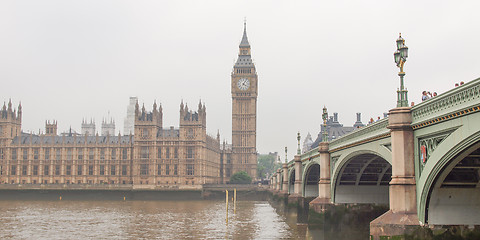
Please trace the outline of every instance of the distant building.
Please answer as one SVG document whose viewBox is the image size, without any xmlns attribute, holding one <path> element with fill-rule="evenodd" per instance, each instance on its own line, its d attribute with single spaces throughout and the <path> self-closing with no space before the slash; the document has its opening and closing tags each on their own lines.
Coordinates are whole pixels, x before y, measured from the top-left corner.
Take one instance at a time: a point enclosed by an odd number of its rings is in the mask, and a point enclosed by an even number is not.
<svg viewBox="0 0 480 240">
<path fill-rule="evenodd" d="M 135 106 L 135 105 L 138 101 L 138 98 L 136 97 L 130 97 L 129 104 L 127 107 L 127 115 L 124 120 L 124 130 L 123 134 L 125 135 L 134 134 Z"/>
<path fill-rule="evenodd" d="M 95 123 L 93 119 L 90 119 L 90 122 L 87 122 L 84 118 L 82 121 L 81 130 L 81 134 L 83 135 L 87 135 L 91 136 L 96 134 L 96 128 Z M 56 125 L 56 122 L 55 123 Z"/>
<path fill-rule="evenodd" d="M 302 153 L 308 152 L 310 150 L 313 143 L 313 141 L 310 133 L 308 133 L 303 143 Z"/>
<path fill-rule="evenodd" d="M 115 135 L 115 122 L 112 118 L 108 123 L 107 120 L 103 119 L 102 122 L 101 131 L 101 135 L 104 136 L 108 136 L 106 135 L 113 136 Z"/>
<path fill-rule="evenodd" d="M 211 183 L 220 183 L 222 177 L 220 158 L 220 135 L 215 138 L 206 134 L 206 109 L 204 104 L 199 103 L 197 111 L 191 111 L 182 103 L 180 107 L 180 128 L 162 128 L 162 108 L 153 103 L 153 110 L 149 112 L 142 108 L 136 103 L 134 111 L 134 126 L 137 134 L 125 136 L 109 134 L 112 128 L 110 124 L 104 121 L 106 127 L 102 129 L 102 136 L 93 133 L 95 128 L 93 120 L 89 123 L 84 120 L 82 124 L 82 131 L 87 134 L 80 135 L 71 129 L 67 132 L 57 135 L 57 122 L 45 121 L 45 134 L 26 133 L 21 131 L 22 118 L 22 106 L 18 105 L 18 110 L 13 108 L 9 101 L 8 108 L 4 105 L 0 112 L 0 184 L 120 184 L 151 185 L 165 187 L 184 185 L 197 185 Z"/>
<path fill-rule="evenodd" d="M 334 113 L 333 116 L 329 116 L 329 117 L 326 124 L 326 129 L 328 136 L 328 141 L 331 141 L 336 139 L 344 135 L 353 131 L 358 128 L 365 126 L 361 121 L 361 113 L 357 113 L 356 116 L 357 116 L 357 120 L 356 121 L 352 127 L 346 127 L 339 123 L 338 118 L 338 113 Z M 322 133 L 325 129 L 322 122 L 321 127 L 321 129 L 317 137 L 317 138 L 312 144 L 308 150 L 308 151 L 314 148 L 318 147 L 319 144 L 322 140 Z"/>
<path fill-rule="evenodd" d="M 177 188 L 194 185 L 224 183 L 229 181 L 230 176 L 240 171 L 245 171 L 255 180 L 257 173 L 256 129 L 257 110 L 258 76 L 252 59 L 245 26 L 239 49 L 238 59 L 231 74 L 232 118 L 232 144 L 220 144 L 220 135 L 211 136 L 206 133 L 206 106 L 200 102 L 196 111 L 191 110 L 182 102 L 180 106 L 179 127 L 164 128 L 162 107 L 154 103 L 152 111 L 147 111 L 144 106 L 140 107 L 136 97 L 130 97 L 125 124 L 124 134 L 114 135 L 115 122 L 103 120 L 100 137 L 96 131 L 95 120 L 82 120 L 81 136 L 71 130 L 63 134 L 57 135 L 57 122 L 45 122 L 46 133 L 25 133 L 21 131 L 22 115 L 22 106 L 18 105 L 18 111 L 12 107 L 11 101 L 0 110 L 0 183 L 5 184 L 119 184 L 150 185 L 149 188 Z"/>
</svg>

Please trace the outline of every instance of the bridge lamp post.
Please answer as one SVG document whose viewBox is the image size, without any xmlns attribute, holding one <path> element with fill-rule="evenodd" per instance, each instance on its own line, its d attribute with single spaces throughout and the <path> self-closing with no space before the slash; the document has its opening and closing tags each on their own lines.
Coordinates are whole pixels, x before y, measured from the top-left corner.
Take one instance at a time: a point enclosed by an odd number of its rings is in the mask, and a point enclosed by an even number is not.
<svg viewBox="0 0 480 240">
<path fill-rule="evenodd" d="M 322 116 L 323 122 L 322 143 L 323 142 L 328 142 L 327 124 L 328 114 L 327 109 L 324 105 Z"/>
<path fill-rule="evenodd" d="M 400 32 L 399 37 L 396 41 L 397 50 L 394 53 L 394 58 L 396 65 L 400 68 L 400 72 L 398 74 L 400 77 L 400 89 L 397 89 L 397 107 L 408 107 L 408 99 L 407 95 L 408 91 L 404 88 L 404 79 L 405 73 L 403 70 L 404 63 L 405 63 L 408 56 L 408 48 L 405 44 L 405 40 L 401 37 L 401 33 Z"/>
</svg>

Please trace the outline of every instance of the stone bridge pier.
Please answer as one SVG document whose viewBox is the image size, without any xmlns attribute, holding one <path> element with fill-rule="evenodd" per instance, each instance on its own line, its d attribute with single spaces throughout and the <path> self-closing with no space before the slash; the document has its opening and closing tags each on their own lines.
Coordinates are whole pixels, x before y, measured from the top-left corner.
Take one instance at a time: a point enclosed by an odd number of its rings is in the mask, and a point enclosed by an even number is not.
<svg viewBox="0 0 480 240">
<path fill-rule="evenodd" d="M 312 213 L 312 219 L 322 223 L 338 221 L 342 223 L 334 226 L 351 226 L 350 221 L 360 221 L 364 224 L 362 232 L 370 234 L 370 239 L 401 239 L 406 237 L 439 236 L 443 237 L 460 236 L 464 239 L 480 239 L 480 83 L 480 77 L 461 86 L 457 87 L 412 107 L 397 107 L 389 111 L 389 116 L 331 141 L 323 140 L 315 148 L 303 153 L 298 149 L 294 159 L 288 161 L 272 175 L 272 191 L 290 203 L 302 207 L 311 209 L 320 214 Z M 342 232 L 336 228 L 331 232 Z M 327 224 L 325 230 L 331 225 Z"/>
<path fill-rule="evenodd" d="M 302 162 L 301 157 L 299 153 L 296 153 L 298 154 L 294 156 L 294 169 L 295 173 L 294 190 L 293 194 L 292 194 L 288 196 L 288 202 L 291 203 L 295 204 L 299 204 L 303 203 L 302 189 Z"/>
<path fill-rule="evenodd" d="M 389 117 L 388 127 L 391 131 L 392 161 L 392 179 L 389 185 L 389 199 L 390 210 L 370 223 L 370 234 L 376 240 L 385 235 L 391 236 L 408 234 L 419 226 L 419 222 L 417 214 L 416 197 L 415 166 L 414 168 L 414 141 L 413 130 L 411 126 L 412 120 L 410 107 L 401 107 L 390 110 Z"/>
<path fill-rule="evenodd" d="M 331 192 L 330 185 L 331 187 L 330 160 L 329 147 L 327 142 L 320 142 L 318 148 L 320 163 L 320 175 L 318 185 L 318 197 L 311 201 L 309 204 L 310 207 L 317 212 L 323 212 L 326 208 L 327 205 L 331 205 Z"/>
</svg>

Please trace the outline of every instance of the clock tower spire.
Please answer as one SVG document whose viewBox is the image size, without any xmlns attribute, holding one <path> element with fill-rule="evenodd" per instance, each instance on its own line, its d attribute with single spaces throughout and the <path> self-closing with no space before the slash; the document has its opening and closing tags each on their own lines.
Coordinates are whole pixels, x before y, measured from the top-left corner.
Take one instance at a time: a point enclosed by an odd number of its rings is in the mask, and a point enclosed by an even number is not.
<svg viewBox="0 0 480 240">
<path fill-rule="evenodd" d="M 256 178 L 257 170 L 256 130 L 256 115 L 258 87 L 258 78 L 255 66 L 251 58 L 251 50 L 246 31 L 246 22 L 244 22 L 244 29 L 242 38 L 239 47 L 238 58 L 233 68 L 231 75 L 232 112 L 232 167 L 231 172 L 234 173 L 241 171 L 245 171 L 254 179 Z"/>
</svg>

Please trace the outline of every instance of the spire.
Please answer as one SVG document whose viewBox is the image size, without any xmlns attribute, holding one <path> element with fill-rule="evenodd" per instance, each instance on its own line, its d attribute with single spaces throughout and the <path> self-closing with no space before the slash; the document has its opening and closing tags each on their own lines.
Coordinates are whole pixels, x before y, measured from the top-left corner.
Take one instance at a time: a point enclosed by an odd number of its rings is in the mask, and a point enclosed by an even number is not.
<svg viewBox="0 0 480 240">
<path fill-rule="evenodd" d="M 10 98 L 9 100 L 8 107 L 8 111 L 11 112 L 12 110 L 12 103 Z"/>
<path fill-rule="evenodd" d="M 244 30 L 243 35 L 239 48 L 238 58 L 234 66 L 234 68 L 255 68 L 254 64 L 251 58 L 251 52 L 250 45 L 248 41 L 246 30 L 246 20 L 244 23 Z M 256 71 L 254 70 L 248 70 L 244 69 L 242 70 L 236 70 L 236 73 L 251 73 Z"/>
<path fill-rule="evenodd" d="M 136 100 L 135 107 L 135 112 L 137 116 L 139 112 L 139 107 L 138 100 Z"/>
<path fill-rule="evenodd" d="M 244 21 L 244 30 L 242 39 L 240 45 L 240 47 L 250 47 L 250 44 L 249 44 L 247 35 L 246 30 L 246 18 Z"/>
</svg>

